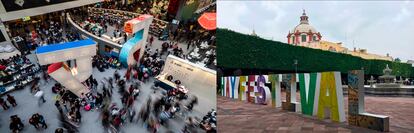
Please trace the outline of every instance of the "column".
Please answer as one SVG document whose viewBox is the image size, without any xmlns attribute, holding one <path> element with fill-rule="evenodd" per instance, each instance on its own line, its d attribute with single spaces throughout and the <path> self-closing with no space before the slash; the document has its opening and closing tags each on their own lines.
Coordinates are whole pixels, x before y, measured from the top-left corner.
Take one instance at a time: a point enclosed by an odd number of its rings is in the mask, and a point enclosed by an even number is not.
<svg viewBox="0 0 414 133">
<path fill-rule="evenodd" d="M 312 37 L 312 33 L 308 33 L 308 39 L 309 37 L 308 42 L 314 41 L 311 39 L 313 39 Z"/>
<path fill-rule="evenodd" d="M 294 35 L 296 36 L 295 39 L 297 40 L 295 40 L 297 45 L 300 43 L 299 38 L 299 34 Z"/>
<path fill-rule="evenodd" d="M 289 45 L 290 43 L 290 33 L 287 37 L 287 41 Z"/>
</svg>

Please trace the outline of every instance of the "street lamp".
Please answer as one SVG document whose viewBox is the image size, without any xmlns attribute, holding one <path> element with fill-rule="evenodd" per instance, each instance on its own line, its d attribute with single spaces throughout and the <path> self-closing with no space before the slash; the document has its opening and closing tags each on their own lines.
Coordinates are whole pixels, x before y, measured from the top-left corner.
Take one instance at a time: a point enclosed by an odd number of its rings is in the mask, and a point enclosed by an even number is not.
<svg viewBox="0 0 414 133">
<path fill-rule="evenodd" d="M 297 69 L 298 61 L 297 59 L 294 60 L 295 70 L 295 75 L 297 73 Z"/>
</svg>

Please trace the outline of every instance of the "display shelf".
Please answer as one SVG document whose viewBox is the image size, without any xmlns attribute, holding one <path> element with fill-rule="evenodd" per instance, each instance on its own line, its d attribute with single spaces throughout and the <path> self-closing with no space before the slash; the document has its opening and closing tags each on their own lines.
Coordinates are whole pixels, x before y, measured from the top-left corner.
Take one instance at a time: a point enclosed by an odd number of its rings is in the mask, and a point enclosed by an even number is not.
<svg viewBox="0 0 414 133">
<path fill-rule="evenodd" d="M 0 86 L 0 96 L 5 94 L 18 88 L 16 87 L 19 86 L 25 86 L 34 81 L 34 78 L 31 78 L 21 81 L 21 84 L 17 85 L 16 84 L 8 86 Z"/>
</svg>

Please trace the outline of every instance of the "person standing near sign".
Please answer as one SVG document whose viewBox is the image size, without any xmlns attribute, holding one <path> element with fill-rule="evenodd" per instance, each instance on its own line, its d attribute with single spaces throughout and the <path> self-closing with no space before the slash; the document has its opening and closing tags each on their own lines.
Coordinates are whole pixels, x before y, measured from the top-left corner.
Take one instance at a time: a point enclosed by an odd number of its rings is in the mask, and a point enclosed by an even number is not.
<svg viewBox="0 0 414 133">
<path fill-rule="evenodd" d="M 151 36 L 149 42 L 151 43 L 149 43 L 150 45 L 151 47 L 154 40 L 154 38 L 155 37 Z"/>
<path fill-rule="evenodd" d="M 124 43 L 128 42 L 127 41 L 127 33 L 125 31 L 123 35 L 124 37 Z"/>
</svg>

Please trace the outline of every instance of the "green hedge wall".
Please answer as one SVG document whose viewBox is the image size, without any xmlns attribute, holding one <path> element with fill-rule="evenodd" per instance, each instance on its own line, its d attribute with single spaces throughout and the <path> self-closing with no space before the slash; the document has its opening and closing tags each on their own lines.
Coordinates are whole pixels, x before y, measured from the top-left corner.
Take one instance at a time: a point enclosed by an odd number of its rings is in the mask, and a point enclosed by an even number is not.
<svg viewBox="0 0 414 133">
<path fill-rule="evenodd" d="M 285 43 L 263 39 L 258 37 L 247 35 L 224 29 L 217 29 L 217 66 L 225 68 L 258 69 L 281 71 L 295 71 L 294 59 L 298 60 L 297 70 L 300 71 L 310 72 L 333 71 L 340 71 L 347 74 L 348 70 L 360 69 L 364 69 L 366 74 L 375 75 L 382 75 L 386 64 L 393 70 L 394 75 L 406 77 L 414 77 L 414 69 L 410 64 L 387 61 L 379 60 L 368 60 L 346 54 L 338 53 L 316 49 L 293 46 Z"/>
</svg>

